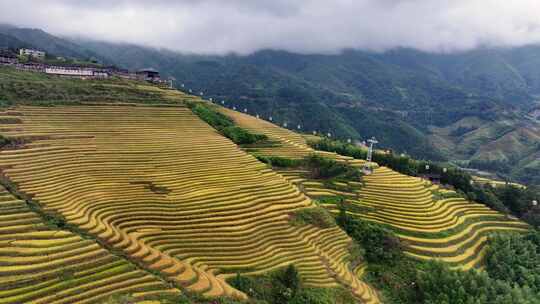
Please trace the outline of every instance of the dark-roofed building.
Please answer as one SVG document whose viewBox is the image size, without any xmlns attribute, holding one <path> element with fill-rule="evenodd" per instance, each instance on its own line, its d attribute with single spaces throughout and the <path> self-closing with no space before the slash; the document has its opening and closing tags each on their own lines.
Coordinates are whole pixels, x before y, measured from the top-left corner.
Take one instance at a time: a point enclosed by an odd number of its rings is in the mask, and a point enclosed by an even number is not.
<svg viewBox="0 0 540 304">
<path fill-rule="evenodd" d="M 158 71 L 152 68 L 147 68 L 139 70 L 136 72 L 138 79 L 151 82 L 159 82 L 160 80 L 160 75 Z"/>
<path fill-rule="evenodd" d="M 18 63 L 17 57 L 16 54 L 6 49 L 0 49 L 0 63 L 3 64 L 14 64 Z"/>
</svg>

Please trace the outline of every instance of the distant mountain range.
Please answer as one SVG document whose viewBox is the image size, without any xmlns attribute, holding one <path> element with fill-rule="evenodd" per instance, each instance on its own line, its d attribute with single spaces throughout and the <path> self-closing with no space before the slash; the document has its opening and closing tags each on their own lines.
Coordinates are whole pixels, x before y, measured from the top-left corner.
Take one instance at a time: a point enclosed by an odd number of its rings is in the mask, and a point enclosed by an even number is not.
<svg viewBox="0 0 540 304">
<path fill-rule="evenodd" d="M 483 49 L 451 54 L 432 54 L 409 49 L 397 49 L 382 53 L 372 53 L 355 50 L 346 50 L 337 55 L 305 55 L 273 50 L 260 51 L 248 56 L 206 56 L 181 54 L 173 51 L 126 44 L 117 44 L 79 39 L 57 37 L 38 29 L 27 29 L 0 25 L 0 46 L 17 47 L 26 44 L 59 56 L 98 59 L 107 64 L 113 64 L 132 69 L 151 67 L 158 68 L 165 77 L 174 76 L 177 85 L 183 84 L 197 93 L 203 91 L 205 95 L 264 117 L 273 117 L 274 121 L 310 132 L 314 130 L 342 138 L 363 139 L 373 136 L 378 138 L 382 146 L 423 158 L 452 161 L 463 166 L 470 166 L 495 172 L 504 177 L 512 177 L 525 182 L 540 184 L 540 45 L 508 49 Z"/>
</svg>

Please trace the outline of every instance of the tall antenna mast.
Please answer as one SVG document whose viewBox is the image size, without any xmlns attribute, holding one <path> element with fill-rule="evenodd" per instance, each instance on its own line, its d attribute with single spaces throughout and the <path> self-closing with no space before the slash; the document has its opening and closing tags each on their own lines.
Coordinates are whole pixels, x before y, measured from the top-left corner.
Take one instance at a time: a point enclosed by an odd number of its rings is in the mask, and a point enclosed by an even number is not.
<svg viewBox="0 0 540 304">
<path fill-rule="evenodd" d="M 367 159 L 365 159 L 369 162 L 373 161 L 372 160 L 372 156 L 374 143 L 375 144 L 379 143 L 378 142 L 375 138 L 376 137 L 372 137 L 372 138 L 367 140 L 368 143 L 370 144 L 368 150 Z"/>
</svg>

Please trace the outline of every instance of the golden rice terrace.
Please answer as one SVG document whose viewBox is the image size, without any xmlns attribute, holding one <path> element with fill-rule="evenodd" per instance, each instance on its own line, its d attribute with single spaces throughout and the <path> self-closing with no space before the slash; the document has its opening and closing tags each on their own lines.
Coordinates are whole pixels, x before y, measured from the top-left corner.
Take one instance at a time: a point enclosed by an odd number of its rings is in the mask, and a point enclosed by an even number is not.
<svg viewBox="0 0 540 304">
<path fill-rule="evenodd" d="M 21 106 L 0 112 L 0 130 L 4 137 L 16 139 L 17 144 L 0 151 L 0 165 L 4 185 L 27 202 L 16 199 L 6 191 L 0 198 L 0 256 L 0 303 L 101 303 L 108 296 L 122 293 L 141 303 L 156 293 L 197 293 L 209 298 L 224 296 L 243 300 L 246 295 L 228 284 L 226 279 L 238 274 L 261 274 L 293 263 L 308 286 L 329 287 L 342 286 L 352 291 L 360 302 L 379 303 L 377 293 L 357 276 L 357 268 L 351 267 L 348 249 L 352 240 L 337 227 L 323 229 L 311 225 L 293 226 L 289 221 L 290 214 L 296 210 L 313 207 L 313 202 L 294 185 L 225 138 L 183 106 L 92 105 L 43 107 Z M 88 237 L 82 238 L 74 233 L 45 227 L 42 219 L 26 208 L 29 204 L 39 206 L 43 213 L 55 215 L 65 220 L 67 226 Z"/>
<path fill-rule="evenodd" d="M 370 175 L 364 176 L 361 183 L 336 184 L 329 187 L 320 181 L 310 180 L 303 171 L 283 169 L 279 173 L 313 199 L 332 197 L 344 197 L 349 215 L 390 226 L 407 247 L 405 253 L 414 258 L 422 260 L 438 259 L 458 269 L 481 268 L 486 249 L 487 237 L 490 233 L 501 231 L 527 231 L 529 225 L 508 217 L 481 204 L 468 201 L 458 196 L 454 191 L 443 189 L 421 178 L 404 175 L 385 167 L 376 167 Z M 241 113 L 223 109 L 222 111 L 233 118 L 239 126 L 264 134 L 282 144 L 275 147 L 259 149 L 253 152 L 264 155 L 291 157 L 308 155 L 313 152 L 320 153 L 355 166 L 360 166 L 365 162 L 326 152 L 316 151 L 308 147 L 304 138 L 295 133 L 272 124 Z M 336 204 L 321 204 L 335 214 L 339 210 Z"/>
<path fill-rule="evenodd" d="M 344 290 L 357 303 L 382 303 L 386 296 L 364 281 L 363 275 L 368 263 L 358 258 L 353 240 L 334 223 L 329 227 L 293 221 L 299 212 L 321 210 L 331 219 L 344 206 L 351 217 L 388 226 L 404 245 L 405 254 L 416 260 L 439 260 L 456 269 L 482 269 L 490 233 L 501 231 L 528 231 L 527 225 L 480 204 L 466 200 L 454 192 L 419 178 L 404 175 L 382 166 L 334 153 L 313 150 L 306 142 L 306 137 L 255 117 L 219 107 L 214 108 L 233 120 L 235 126 L 267 137 L 263 144 L 237 145 L 193 113 L 188 105 L 202 100 L 179 92 L 121 80 L 114 83 L 69 82 L 13 72 L 9 81 L 33 83 L 36 88 L 51 81 L 72 86 L 85 86 L 81 92 L 101 90 L 93 96 L 68 95 L 61 103 L 38 103 L 25 95 L 16 100 L 17 105 L 0 110 L 0 304 L 39 303 L 116 303 L 167 304 L 166 299 L 192 299 L 198 304 L 225 298 L 248 301 L 247 291 L 234 288 L 231 280 L 241 276 L 265 276 L 294 264 L 305 286 Z M 315 154 L 359 170 L 366 165 L 375 169 L 358 181 L 332 182 L 311 178 L 304 168 L 271 168 L 254 156 L 279 157 L 298 161 Z M 104 100 L 107 90 L 121 89 Z M 328 198 L 341 198 L 340 206 Z"/>
</svg>

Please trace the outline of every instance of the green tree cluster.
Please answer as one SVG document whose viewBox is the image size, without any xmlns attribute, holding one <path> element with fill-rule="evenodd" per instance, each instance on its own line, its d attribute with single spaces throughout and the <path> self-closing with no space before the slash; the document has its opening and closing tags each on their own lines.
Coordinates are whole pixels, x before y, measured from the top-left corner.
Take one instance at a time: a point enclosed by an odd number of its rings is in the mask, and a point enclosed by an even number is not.
<svg viewBox="0 0 540 304">
<path fill-rule="evenodd" d="M 510 283 L 515 284 L 525 289 L 529 289 L 540 295 L 540 231 L 532 231 L 525 235 L 513 234 L 501 234 L 494 236 L 489 239 L 489 245 L 486 257 L 486 271 L 489 273 L 490 277 Z"/>
<path fill-rule="evenodd" d="M 403 259 L 402 246 L 398 238 L 389 230 L 378 224 L 351 217 L 346 213 L 346 209 L 342 206 L 340 206 L 340 212 L 336 220 L 337 224 L 356 242 L 364 249 L 364 257 L 368 262 L 373 263 L 395 264 L 396 263 Z"/>
<path fill-rule="evenodd" d="M 273 167 L 284 168 L 290 168 L 299 167 L 305 165 L 305 161 L 302 159 L 293 159 L 284 157 L 274 156 L 270 156 L 256 155 L 256 158 L 260 161 L 269 165 Z"/>
<path fill-rule="evenodd" d="M 346 180 L 359 180 L 362 175 L 361 171 L 353 167 L 346 164 L 340 163 L 332 159 L 327 158 L 314 154 L 307 157 L 306 160 L 307 165 L 310 169 L 311 173 L 311 178 L 320 179 L 327 179 L 332 178 Z"/>
<path fill-rule="evenodd" d="M 240 145 L 247 144 L 253 144 L 268 139 L 266 135 L 260 134 L 253 134 L 246 130 L 235 125 L 233 120 L 211 108 L 211 106 L 200 103 L 190 104 L 191 110 L 203 120 L 220 132 L 221 134 L 230 139 L 235 143 Z"/>
<path fill-rule="evenodd" d="M 238 274 L 229 281 L 231 285 L 247 294 L 250 298 L 250 303 L 265 304 L 348 304 L 357 303 L 357 300 L 352 296 L 350 292 L 342 288 L 317 288 L 305 286 L 295 266 L 291 264 L 287 267 L 268 274 L 256 276 L 243 276 Z"/>
<path fill-rule="evenodd" d="M 364 249 L 365 258 L 369 263 L 365 278 L 383 292 L 386 302 L 404 304 L 540 304 L 540 262 L 540 233 L 536 231 L 524 236 L 516 234 L 496 235 L 490 239 L 486 261 L 486 271 L 460 271 L 450 269 L 448 265 L 437 261 L 421 262 L 410 259 L 403 254 L 394 234 L 380 225 L 352 218 L 342 207 L 336 222 Z"/>
<path fill-rule="evenodd" d="M 333 216 L 323 207 L 315 207 L 311 208 L 304 208 L 294 212 L 291 216 L 291 224 L 301 226 L 303 225 L 310 224 L 323 229 L 334 227 L 336 223 Z"/>
</svg>

